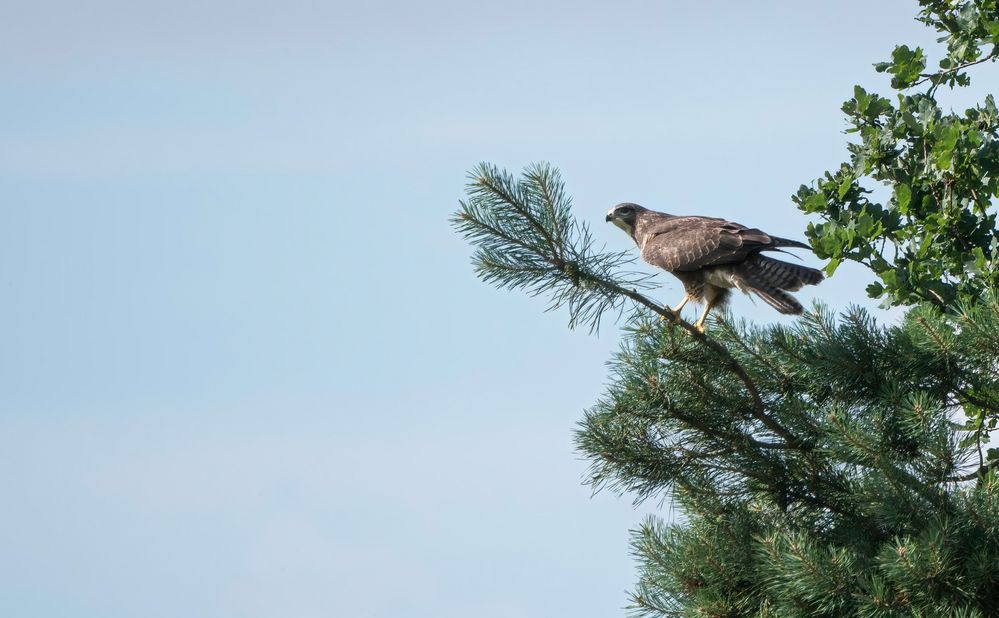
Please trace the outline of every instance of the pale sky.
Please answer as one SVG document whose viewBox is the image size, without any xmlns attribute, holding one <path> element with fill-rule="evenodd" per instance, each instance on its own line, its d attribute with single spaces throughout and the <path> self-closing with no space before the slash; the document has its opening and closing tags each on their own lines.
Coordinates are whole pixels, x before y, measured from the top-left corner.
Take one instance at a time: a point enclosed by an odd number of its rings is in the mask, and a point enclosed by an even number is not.
<svg viewBox="0 0 999 618">
<path fill-rule="evenodd" d="M 468 248 L 447 226 L 469 169 L 483 159 L 514 170 L 543 159 L 561 168 L 578 215 L 612 248 L 628 248 L 630 241 L 602 217 L 621 200 L 675 213 L 719 215 L 799 239 L 806 223 L 788 196 L 845 157 L 841 104 L 857 82 L 885 89 L 872 67 L 898 43 L 931 43 L 934 36 L 913 20 L 916 2 L 454 2 L 7 1 L 0 12 L 0 487 L 0 615 L 45 618 L 479 617 L 620 616 L 636 575 L 627 533 L 653 512 L 669 518 L 669 507 L 591 491 L 580 484 L 586 468 L 571 445 L 573 426 L 601 393 L 618 330 L 609 324 L 598 337 L 567 330 L 565 313 L 541 313 L 545 303 L 484 286 L 471 273 Z M 835 278 L 799 296 L 840 307 L 863 300 L 868 273 L 845 266 Z M 782 320 L 761 303 L 738 297 L 733 311 L 757 320 Z M 656 298 L 674 303 L 681 288 L 666 275 Z M 997 90 L 994 70 L 973 73 L 984 90 Z"/>
</svg>

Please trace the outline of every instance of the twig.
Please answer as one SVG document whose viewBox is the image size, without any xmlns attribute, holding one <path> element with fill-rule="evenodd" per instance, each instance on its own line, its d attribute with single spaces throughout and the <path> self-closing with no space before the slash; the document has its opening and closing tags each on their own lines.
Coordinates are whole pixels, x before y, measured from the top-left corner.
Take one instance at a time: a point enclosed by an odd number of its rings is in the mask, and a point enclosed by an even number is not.
<svg viewBox="0 0 999 618">
<path fill-rule="evenodd" d="M 994 60 L 999 57 L 999 53 L 995 52 L 976 60 L 968 62 L 962 64 L 936 73 L 928 74 L 921 74 L 922 79 L 912 84 L 910 87 L 914 87 L 922 84 L 928 81 L 933 81 L 934 87 L 940 84 L 944 76 L 990 60 Z"/>
</svg>

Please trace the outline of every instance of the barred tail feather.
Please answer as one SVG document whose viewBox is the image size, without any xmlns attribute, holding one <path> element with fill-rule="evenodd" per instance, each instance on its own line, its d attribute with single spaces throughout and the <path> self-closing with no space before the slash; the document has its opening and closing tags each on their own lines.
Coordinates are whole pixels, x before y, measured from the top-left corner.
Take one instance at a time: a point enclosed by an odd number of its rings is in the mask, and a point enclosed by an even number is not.
<svg viewBox="0 0 999 618">
<path fill-rule="evenodd" d="M 768 289 L 759 287 L 747 286 L 749 291 L 755 294 L 765 302 L 781 313 L 784 314 L 799 315 L 803 313 L 803 307 L 794 297 L 787 293 L 778 289 L 772 288 Z"/>
<path fill-rule="evenodd" d="M 816 269 L 771 258 L 757 254 L 741 264 L 738 273 L 745 279 L 757 282 L 764 286 L 786 291 L 796 291 L 805 285 L 816 285 L 824 279 L 822 272 Z"/>
<path fill-rule="evenodd" d="M 805 285 L 815 285 L 824 279 L 820 270 L 804 266 L 785 262 L 757 254 L 740 264 L 735 274 L 740 288 L 747 292 L 752 292 L 778 311 L 785 314 L 802 314 L 803 306 L 787 292 L 796 291 Z"/>
</svg>

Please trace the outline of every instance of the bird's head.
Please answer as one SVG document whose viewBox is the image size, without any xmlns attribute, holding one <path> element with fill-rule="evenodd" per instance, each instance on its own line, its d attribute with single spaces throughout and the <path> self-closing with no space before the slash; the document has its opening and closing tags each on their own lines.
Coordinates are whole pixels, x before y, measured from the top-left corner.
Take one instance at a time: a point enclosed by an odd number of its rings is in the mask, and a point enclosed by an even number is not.
<svg viewBox="0 0 999 618">
<path fill-rule="evenodd" d="M 636 221 L 639 214 L 646 211 L 646 209 L 634 203 L 620 203 L 610 210 L 606 216 L 605 220 L 614 224 L 622 229 L 630 235 L 633 235 L 636 225 Z"/>
</svg>

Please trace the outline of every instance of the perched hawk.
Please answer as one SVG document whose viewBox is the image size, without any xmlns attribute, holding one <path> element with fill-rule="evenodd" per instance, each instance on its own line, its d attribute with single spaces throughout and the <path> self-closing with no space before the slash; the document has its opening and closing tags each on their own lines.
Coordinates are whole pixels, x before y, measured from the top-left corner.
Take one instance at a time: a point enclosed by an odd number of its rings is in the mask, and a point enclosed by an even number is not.
<svg viewBox="0 0 999 618">
<path fill-rule="evenodd" d="M 803 310 L 801 304 L 787 292 L 799 290 L 803 285 L 815 285 L 824 278 L 819 270 L 766 257 L 760 252 L 788 247 L 811 249 L 808 245 L 796 241 L 768 235 L 760 230 L 722 219 L 697 216 L 677 216 L 653 211 L 631 203 L 623 203 L 614 207 L 606 216 L 606 221 L 612 222 L 630 235 L 639 247 L 644 260 L 675 275 L 684 284 L 685 296 L 672 311 L 677 314 L 688 301 L 703 302 L 706 307 L 695 325 L 702 333 L 709 310 L 728 301 L 731 287 L 747 293 L 751 292 L 783 314 L 800 314 Z"/>
</svg>

